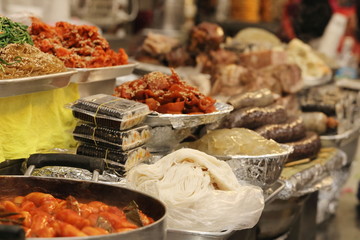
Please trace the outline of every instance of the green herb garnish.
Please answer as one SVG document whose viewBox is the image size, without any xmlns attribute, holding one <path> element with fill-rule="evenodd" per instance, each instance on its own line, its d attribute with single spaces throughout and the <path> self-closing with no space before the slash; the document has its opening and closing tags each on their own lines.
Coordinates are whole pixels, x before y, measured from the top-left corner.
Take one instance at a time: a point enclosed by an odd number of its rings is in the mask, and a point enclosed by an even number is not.
<svg viewBox="0 0 360 240">
<path fill-rule="evenodd" d="M 0 48 L 6 47 L 8 44 L 15 43 L 20 44 L 29 43 L 27 44 L 33 45 L 33 41 L 30 35 L 27 30 L 28 28 L 29 27 L 23 24 L 11 21 L 9 18 L 5 17 L 0 17 Z"/>
</svg>

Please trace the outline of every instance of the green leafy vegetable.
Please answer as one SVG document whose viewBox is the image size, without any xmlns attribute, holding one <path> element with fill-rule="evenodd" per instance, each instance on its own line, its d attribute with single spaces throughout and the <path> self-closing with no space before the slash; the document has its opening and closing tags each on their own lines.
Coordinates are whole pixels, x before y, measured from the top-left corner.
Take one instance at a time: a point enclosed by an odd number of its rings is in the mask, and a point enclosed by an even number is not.
<svg viewBox="0 0 360 240">
<path fill-rule="evenodd" d="M 31 37 L 27 30 L 28 26 L 25 25 L 20 23 L 14 22 L 8 18 L 6 17 L 0 17 L 0 46 L 1 48 L 5 47 L 9 44 L 13 43 L 22 44 L 27 43 L 33 46 L 33 42 Z"/>
</svg>

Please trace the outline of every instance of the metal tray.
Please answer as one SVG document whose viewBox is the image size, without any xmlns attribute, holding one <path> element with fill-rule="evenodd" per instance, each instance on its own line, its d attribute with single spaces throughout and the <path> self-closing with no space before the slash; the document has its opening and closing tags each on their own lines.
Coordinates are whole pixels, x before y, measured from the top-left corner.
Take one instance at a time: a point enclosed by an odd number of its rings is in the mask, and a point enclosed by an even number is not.
<svg viewBox="0 0 360 240">
<path fill-rule="evenodd" d="M 285 144 L 281 144 L 285 152 L 278 154 L 271 154 L 255 156 L 241 155 L 225 156 L 221 156 L 217 155 L 214 157 L 225 161 L 229 164 L 236 176 L 239 181 L 245 181 L 254 185 L 260 186 L 265 189 L 273 184 L 278 180 L 280 176 L 285 162 L 290 153 L 293 151 L 293 147 Z"/>
<path fill-rule="evenodd" d="M 162 114 L 154 112 L 148 115 L 145 123 L 152 127 L 157 126 L 167 126 L 171 125 L 175 129 L 185 128 L 189 128 L 218 121 L 233 110 L 233 106 L 225 103 L 217 102 L 216 101 L 215 106 L 217 111 L 215 112 L 203 114 Z"/>
<path fill-rule="evenodd" d="M 77 71 L 73 70 L 63 72 L 38 76 L 21 78 L 9 79 L 0 80 L 0 97 L 7 97 L 26 94 L 31 93 L 43 91 L 66 87 L 77 72 Z"/>
<path fill-rule="evenodd" d="M 91 82 L 104 80 L 111 79 L 115 79 L 118 77 L 128 75 L 132 73 L 134 69 L 137 65 L 138 64 L 132 62 L 127 64 L 115 66 L 106 67 L 94 68 L 71 68 L 72 70 L 76 70 L 77 72 L 72 78 L 72 82 L 80 83 L 87 82 Z"/>
</svg>

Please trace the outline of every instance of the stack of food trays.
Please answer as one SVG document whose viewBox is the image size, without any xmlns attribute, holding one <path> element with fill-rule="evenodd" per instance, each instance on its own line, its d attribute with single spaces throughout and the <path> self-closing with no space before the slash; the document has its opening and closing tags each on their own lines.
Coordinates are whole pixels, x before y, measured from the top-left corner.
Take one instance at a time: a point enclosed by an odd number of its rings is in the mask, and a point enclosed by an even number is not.
<svg viewBox="0 0 360 240">
<path fill-rule="evenodd" d="M 72 133 L 74 137 L 79 143 L 76 152 L 77 154 L 107 159 L 105 160 L 120 163 L 120 172 L 126 171 L 141 162 L 147 159 L 150 155 L 144 144 L 150 139 L 150 129 L 148 125 L 142 124 L 150 110 L 147 105 L 141 103 L 104 94 L 98 94 L 91 96 L 81 98 L 74 102 L 70 107 L 72 109 L 74 117 L 80 120 Z"/>
</svg>

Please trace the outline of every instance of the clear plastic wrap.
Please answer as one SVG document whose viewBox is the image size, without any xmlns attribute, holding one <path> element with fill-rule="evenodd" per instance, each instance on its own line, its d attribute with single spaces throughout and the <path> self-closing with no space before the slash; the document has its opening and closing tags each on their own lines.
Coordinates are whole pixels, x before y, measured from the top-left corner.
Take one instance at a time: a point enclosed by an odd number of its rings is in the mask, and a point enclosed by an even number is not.
<svg viewBox="0 0 360 240">
<path fill-rule="evenodd" d="M 81 143 L 77 148 L 76 153 L 82 155 L 100 158 L 113 161 L 118 163 L 123 164 L 126 171 L 146 160 L 150 157 L 149 151 L 143 146 L 132 149 L 128 151 L 120 151 L 115 149 L 109 148 L 105 148 L 98 146 L 90 144 L 85 143 Z"/>
<path fill-rule="evenodd" d="M 149 126 L 145 125 L 138 126 L 128 130 L 121 131 L 113 129 L 100 127 L 96 127 L 95 125 L 82 122 L 78 123 L 73 132 L 74 139 L 83 142 L 91 143 L 97 145 L 105 147 L 113 148 L 117 148 L 123 151 L 126 151 L 142 145 L 149 140 L 151 135 Z"/>
<path fill-rule="evenodd" d="M 74 117 L 84 121 L 92 123 L 98 126 L 108 127 L 121 130 L 125 130 L 137 125 L 143 122 L 150 111 L 147 105 L 138 102 L 120 98 L 114 96 L 103 94 L 98 94 L 96 95 L 90 96 L 79 99 L 70 105 L 70 107 L 73 111 Z"/>
</svg>

